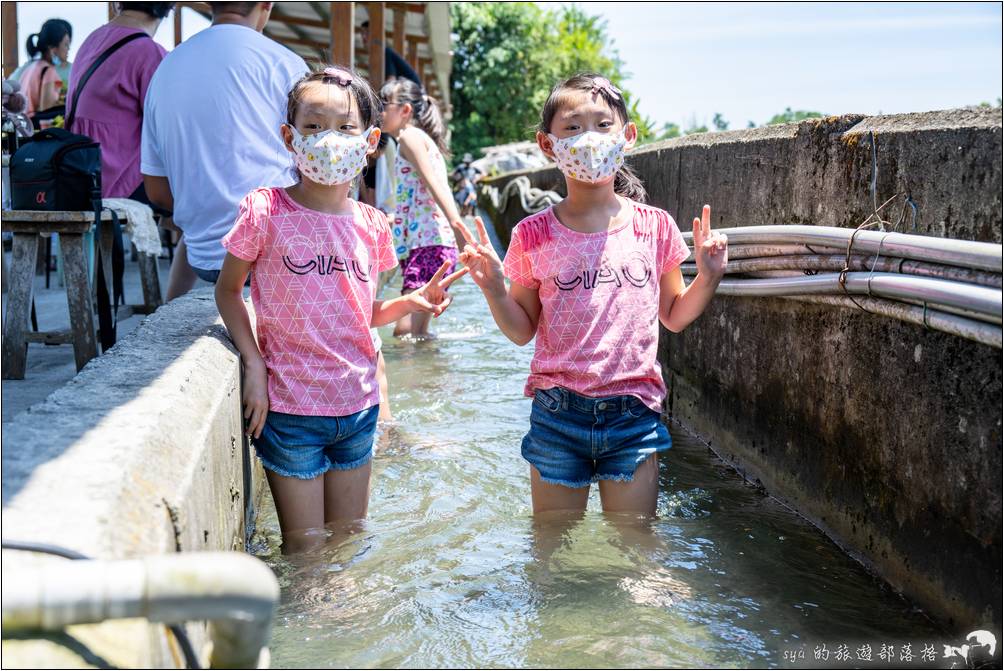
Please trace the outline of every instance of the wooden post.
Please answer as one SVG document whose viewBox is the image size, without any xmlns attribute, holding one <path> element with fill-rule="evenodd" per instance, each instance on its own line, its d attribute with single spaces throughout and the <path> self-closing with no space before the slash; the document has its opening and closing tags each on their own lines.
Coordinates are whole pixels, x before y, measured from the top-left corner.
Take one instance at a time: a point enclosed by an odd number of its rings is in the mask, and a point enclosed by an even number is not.
<svg viewBox="0 0 1004 671">
<path fill-rule="evenodd" d="M 417 72 L 418 68 L 418 42 L 411 37 L 413 36 L 407 36 L 406 40 L 407 42 L 407 54 L 406 59 L 410 66 Z"/>
<path fill-rule="evenodd" d="M 354 2 L 330 2 L 330 57 L 332 63 L 354 68 Z"/>
<path fill-rule="evenodd" d="M 369 55 L 368 66 L 370 83 L 375 90 L 379 91 L 384 82 L 385 74 L 385 15 L 384 2 L 366 2 L 369 21 Z"/>
<path fill-rule="evenodd" d="M 405 28 L 406 12 L 396 8 L 393 12 L 393 49 L 399 56 L 403 56 L 405 48 L 404 46 L 405 36 Z"/>
<path fill-rule="evenodd" d="M 182 20 L 182 16 L 183 6 L 179 2 L 173 10 L 174 36 L 174 46 L 176 47 L 183 41 Z"/>
<path fill-rule="evenodd" d="M 2 39 L 3 43 L 2 66 L 3 75 L 5 79 L 18 67 L 18 47 L 17 2 L 2 2 Z"/>
</svg>

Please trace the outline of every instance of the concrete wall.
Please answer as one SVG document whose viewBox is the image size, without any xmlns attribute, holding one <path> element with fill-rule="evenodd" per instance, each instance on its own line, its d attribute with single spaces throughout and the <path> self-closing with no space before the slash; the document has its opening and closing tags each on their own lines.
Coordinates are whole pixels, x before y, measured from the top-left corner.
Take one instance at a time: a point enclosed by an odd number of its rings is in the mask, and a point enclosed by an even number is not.
<svg viewBox="0 0 1004 671">
<path fill-rule="evenodd" d="M 666 411 L 709 441 L 713 449 L 774 495 L 792 505 L 911 599 L 964 634 L 979 626 L 1000 628 L 1002 595 L 1001 439 L 1002 363 L 1000 350 L 855 310 L 823 307 L 778 299 L 718 297 L 701 318 L 679 335 L 663 331 L 660 356 L 669 389 Z M 677 138 L 633 153 L 628 161 L 647 186 L 651 202 L 668 210 L 686 231 L 704 203 L 712 204 L 714 227 L 797 224 L 857 227 L 872 210 L 873 136 L 878 204 L 898 193 L 910 196 L 919 209 L 915 229 L 908 217 L 899 231 L 1000 243 L 1002 239 L 1001 112 L 998 108 L 870 117 L 849 115 L 780 126 Z M 480 205 L 492 218 L 503 244 L 508 244 L 510 228 L 523 216 L 516 199 L 500 214 L 482 194 Z M 563 191 L 562 179 L 555 169 L 503 175 L 488 183 L 500 188 L 518 174 L 527 174 L 536 187 Z M 898 207 L 885 217 L 896 222 Z"/>
<path fill-rule="evenodd" d="M 209 287 L 164 306 L 106 354 L 90 362 L 74 380 L 3 426 L 2 462 L 3 538 L 58 544 L 97 558 L 130 558 L 186 551 L 244 549 L 248 506 L 262 491 L 261 471 L 255 460 L 249 460 L 241 424 L 239 363 L 237 354 L 225 333 Z M 98 659 L 123 667 L 179 667 L 180 657 L 160 626 L 134 620 L 73 628 L 64 635 L 3 641 L 4 667 L 78 665 Z M 3 552 L 3 579 L 16 579 L 18 566 L 63 560 L 7 550 Z M 188 626 L 196 648 L 204 638 L 204 626 Z"/>
</svg>

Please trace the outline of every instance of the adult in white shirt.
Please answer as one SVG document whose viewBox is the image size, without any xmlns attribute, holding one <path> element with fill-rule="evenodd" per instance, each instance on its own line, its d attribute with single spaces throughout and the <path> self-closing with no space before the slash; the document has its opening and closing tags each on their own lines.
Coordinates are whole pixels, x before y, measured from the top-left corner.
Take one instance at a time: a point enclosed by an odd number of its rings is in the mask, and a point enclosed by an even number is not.
<svg viewBox="0 0 1004 671">
<path fill-rule="evenodd" d="M 211 2 L 213 24 L 179 45 L 165 57 L 150 82 L 145 102 L 140 166 L 148 196 L 154 204 L 174 212 L 174 223 L 184 232 L 174 256 L 167 292 L 168 301 L 190 290 L 198 277 L 215 283 L 226 253 L 220 242 L 237 218 L 239 203 L 248 192 L 260 186 L 288 186 L 295 182 L 292 162 L 278 130 L 285 121 L 288 93 L 295 82 L 310 69 L 301 57 L 261 34 L 268 20 L 273 2 Z"/>
</svg>

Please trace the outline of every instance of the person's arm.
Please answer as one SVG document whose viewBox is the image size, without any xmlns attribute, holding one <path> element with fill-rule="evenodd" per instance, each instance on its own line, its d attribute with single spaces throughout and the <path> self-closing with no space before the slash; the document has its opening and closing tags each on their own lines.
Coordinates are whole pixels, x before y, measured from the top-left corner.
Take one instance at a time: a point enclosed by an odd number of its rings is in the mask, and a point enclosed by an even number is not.
<svg viewBox="0 0 1004 671">
<path fill-rule="evenodd" d="M 145 190 L 148 198 L 152 204 L 166 211 L 173 211 L 174 207 L 173 202 L 173 197 L 168 178 L 165 177 L 143 174 L 143 181 Z"/>
<path fill-rule="evenodd" d="M 462 221 L 451 193 L 448 184 L 437 179 L 436 175 L 421 133 L 409 133 L 407 129 L 402 131 L 399 138 L 400 144 L 399 150 L 404 158 L 415 166 L 422 181 L 450 223 L 453 229 L 458 249 L 463 249 L 466 244 L 475 242 Z"/>
<path fill-rule="evenodd" d="M 445 261 L 430 280 L 422 287 L 412 292 L 394 299 L 374 301 L 370 326 L 377 327 L 392 323 L 413 312 L 428 312 L 437 317 L 443 313 L 452 301 L 452 296 L 448 294 L 448 289 L 451 284 L 468 272 L 467 267 L 443 277 L 446 270 L 452 265 L 450 261 Z"/>
<path fill-rule="evenodd" d="M 481 242 L 467 245 L 459 258 L 468 267 L 472 279 L 482 290 L 494 319 L 500 330 L 512 341 L 518 345 L 524 345 L 534 338 L 537 330 L 541 308 L 538 289 L 525 286 L 514 281 L 507 287 L 505 282 L 503 264 L 492 247 L 486 230 L 480 217 L 476 217 L 475 222 Z"/>
<path fill-rule="evenodd" d="M 710 225 L 710 206 L 704 205 L 701 219 L 694 218 L 694 255 L 698 270 L 698 274 L 689 286 L 685 285 L 679 265 L 660 276 L 659 320 L 669 331 L 680 332 L 701 315 L 711 301 L 722 278 L 728 261 L 726 236 L 719 233 L 712 233 Z"/>
<path fill-rule="evenodd" d="M 267 370 L 253 333 L 243 295 L 243 286 L 253 263 L 227 253 L 215 290 L 215 297 L 220 314 L 235 345 L 239 350 L 244 370 L 243 392 L 244 416 L 248 422 L 246 432 L 256 438 L 260 437 L 269 408 Z"/>
</svg>

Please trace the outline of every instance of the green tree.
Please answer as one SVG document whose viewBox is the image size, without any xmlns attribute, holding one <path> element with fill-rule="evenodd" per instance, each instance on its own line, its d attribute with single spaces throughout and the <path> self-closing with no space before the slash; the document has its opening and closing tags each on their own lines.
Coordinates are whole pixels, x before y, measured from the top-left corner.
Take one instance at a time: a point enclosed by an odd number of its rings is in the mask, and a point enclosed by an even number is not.
<svg viewBox="0 0 1004 671">
<path fill-rule="evenodd" d="M 765 125 L 773 125 L 794 122 L 812 118 L 820 118 L 824 115 L 820 112 L 800 110 L 794 111 L 789 107 L 787 107 L 783 113 L 774 115 Z"/>
<path fill-rule="evenodd" d="M 639 113 L 638 102 L 622 84 L 627 77 L 623 65 L 606 32 L 606 23 L 602 18 L 588 15 L 578 6 L 566 6 L 557 11 L 545 10 L 530 2 L 498 3 L 451 3 L 450 10 L 454 33 L 454 54 L 452 80 L 452 149 L 454 153 L 475 152 L 482 147 L 532 139 L 541 109 L 553 85 L 562 78 L 583 71 L 595 71 L 603 74 L 624 92 L 625 100 L 643 142 L 654 138 L 653 122 Z"/>
<path fill-rule="evenodd" d="M 725 120 L 722 114 L 718 112 L 716 112 L 713 117 L 712 124 L 716 131 L 723 131 L 728 130 L 729 126 L 729 122 Z"/>
</svg>

